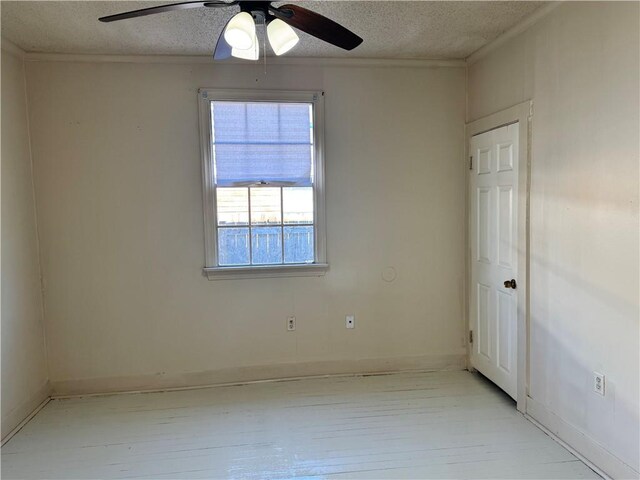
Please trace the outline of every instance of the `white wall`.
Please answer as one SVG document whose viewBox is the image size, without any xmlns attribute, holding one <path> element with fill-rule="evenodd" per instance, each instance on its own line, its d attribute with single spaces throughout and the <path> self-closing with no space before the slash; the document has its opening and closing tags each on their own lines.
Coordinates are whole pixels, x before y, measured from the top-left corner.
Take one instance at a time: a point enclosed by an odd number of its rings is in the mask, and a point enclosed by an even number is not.
<svg viewBox="0 0 640 480">
<path fill-rule="evenodd" d="M 464 167 L 461 163 L 464 138 L 464 68 L 422 68 L 269 66 L 265 77 L 262 66 L 45 62 L 33 61 L 27 67 L 35 176 L 45 293 L 47 339 L 53 387 L 60 392 L 149 387 L 227 381 L 285 375 L 429 367 L 463 368 L 465 360 L 462 291 L 464 268 Z M 326 93 L 326 168 L 329 272 L 323 278 L 304 278 L 206 281 L 201 272 L 204 261 L 201 174 L 196 91 L 200 87 L 323 89 Z M 385 284 L 380 273 L 389 265 L 398 270 L 397 281 Z M 286 316 L 297 315 L 297 331 L 285 332 Z M 344 315 L 355 312 L 357 329 L 346 330 Z"/>
<path fill-rule="evenodd" d="M 611 474 L 621 476 L 631 472 L 599 450 L 598 444 L 638 472 L 639 468 L 639 182 L 639 4 L 610 2 L 568 3 L 557 8 L 534 26 L 468 67 L 468 120 L 476 119 L 531 98 L 534 102 L 531 180 L 531 238 L 530 413 Z M 592 371 L 606 374 L 606 397 L 593 393 Z"/>
<path fill-rule="evenodd" d="M 42 304 L 36 223 L 28 130 L 24 67 L 20 52 L 9 51 L 3 47 L 1 51 L 1 178 L 1 254 L 2 258 L 1 281 L 1 359 L 2 363 L 1 392 L 2 439 L 48 396 L 48 387 L 42 309 Z"/>
</svg>

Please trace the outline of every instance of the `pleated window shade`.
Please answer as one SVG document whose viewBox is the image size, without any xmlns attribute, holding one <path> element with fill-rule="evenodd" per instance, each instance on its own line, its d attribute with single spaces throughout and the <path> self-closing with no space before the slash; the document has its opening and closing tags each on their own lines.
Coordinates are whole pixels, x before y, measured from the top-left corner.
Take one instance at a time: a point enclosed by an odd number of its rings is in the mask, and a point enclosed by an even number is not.
<svg viewBox="0 0 640 480">
<path fill-rule="evenodd" d="M 313 112 L 311 103 L 242 102 L 234 101 L 212 101 L 211 105 L 212 125 L 212 147 L 215 183 L 218 187 L 238 186 L 262 182 L 269 184 L 292 186 L 313 186 Z"/>
</svg>

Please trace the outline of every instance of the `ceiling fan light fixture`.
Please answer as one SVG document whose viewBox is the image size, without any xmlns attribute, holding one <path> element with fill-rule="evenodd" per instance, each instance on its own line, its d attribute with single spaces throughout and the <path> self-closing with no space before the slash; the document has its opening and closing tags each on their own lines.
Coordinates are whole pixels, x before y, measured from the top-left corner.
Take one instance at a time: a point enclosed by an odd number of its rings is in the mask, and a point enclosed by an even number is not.
<svg viewBox="0 0 640 480">
<path fill-rule="evenodd" d="M 259 44 L 257 39 L 254 35 L 253 45 L 247 49 L 243 49 L 231 48 L 231 54 L 233 57 L 245 60 L 254 60 L 252 61 L 258 60 L 259 56 Z"/>
<path fill-rule="evenodd" d="M 229 22 L 225 30 L 224 35 L 225 40 L 233 49 L 242 50 L 250 50 L 257 45 L 256 36 L 256 28 L 254 20 L 250 13 L 244 12 L 240 12 L 233 17 Z"/>
<path fill-rule="evenodd" d="M 362 43 L 363 39 L 348 29 L 332 20 L 296 4 L 274 5 L 275 0 L 215 0 L 197 1 L 189 0 L 176 3 L 159 5 L 101 17 L 98 20 L 106 23 L 173 11 L 204 7 L 239 7 L 241 11 L 229 20 L 217 40 L 213 55 L 214 61 L 225 60 L 232 56 L 254 60 L 258 58 L 259 45 L 256 36 L 256 19 L 267 30 L 268 38 L 275 54 L 282 55 L 298 44 L 299 39 L 292 27 L 337 47 L 347 50 L 352 50 Z"/>
<path fill-rule="evenodd" d="M 299 37 L 292 28 L 280 19 L 274 19 L 267 25 L 267 33 L 270 44 L 275 54 L 278 56 L 282 55 L 292 49 L 299 42 Z"/>
</svg>

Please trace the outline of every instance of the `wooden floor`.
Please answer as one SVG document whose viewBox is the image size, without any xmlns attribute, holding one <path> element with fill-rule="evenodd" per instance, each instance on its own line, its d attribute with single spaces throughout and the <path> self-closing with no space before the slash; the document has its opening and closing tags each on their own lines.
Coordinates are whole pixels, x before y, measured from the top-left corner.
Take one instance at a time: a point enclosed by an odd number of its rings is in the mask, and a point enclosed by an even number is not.
<svg viewBox="0 0 640 480">
<path fill-rule="evenodd" d="M 153 478 L 362 478 L 599 478 L 594 472 L 515 411 L 515 403 L 477 374 L 465 372 L 444 372 L 308 379 L 170 392 L 105 396 L 52 401 L 2 448 L 2 478 Z"/>
</svg>

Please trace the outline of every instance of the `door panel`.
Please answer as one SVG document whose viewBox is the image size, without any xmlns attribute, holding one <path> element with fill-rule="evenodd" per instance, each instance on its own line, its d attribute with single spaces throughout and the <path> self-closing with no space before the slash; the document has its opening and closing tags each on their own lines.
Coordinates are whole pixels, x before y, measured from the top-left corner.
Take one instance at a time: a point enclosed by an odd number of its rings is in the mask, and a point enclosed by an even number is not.
<svg viewBox="0 0 640 480">
<path fill-rule="evenodd" d="M 518 157 L 518 122 L 472 137 L 470 147 L 472 162 L 470 185 L 470 246 L 471 250 L 470 327 L 474 332 L 474 342 L 471 349 L 471 365 L 515 399 L 517 389 L 516 348 L 517 296 L 514 290 L 504 285 L 505 280 L 517 279 L 517 239 Z"/>
<path fill-rule="evenodd" d="M 512 302 L 512 296 L 497 290 L 497 317 L 498 321 L 497 338 L 497 351 L 498 359 L 497 363 L 499 367 L 506 372 L 510 373 L 512 368 L 511 357 L 511 331 L 512 327 L 511 320 L 513 314 L 511 306 Z"/>
<path fill-rule="evenodd" d="M 485 285 L 479 284 L 477 285 L 478 297 L 477 295 L 478 308 L 478 352 L 483 355 L 489 360 L 491 357 L 491 351 L 490 310 L 490 304 L 491 288 Z"/>
<path fill-rule="evenodd" d="M 508 171 L 513 169 L 513 146 L 512 142 L 507 144 L 499 144 L 497 152 L 498 152 L 498 171 Z"/>
<path fill-rule="evenodd" d="M 512 201 L 513 199 L 511 186 L 500 186 L 498 189 L 498 212 L 497 214 L 498 224 L 497 228 L 498 232 L 498 245 L 497 260 L 500 265 L 506 268 L 512 268 L 512 263 L 513 251 L 512 247 L 513 243 L 513 227 L 512 222 L 513 208 Z"/>
<path fill-rule="evenodd" d="M 480 148 L 478 151 L 478 174 L 486 174 L 491 172 L 491 161 L 492 153 L 490 148 Z"/>
<path fill-rule="evenodd" d="M 477 259 L 486 263 L 491 263 L 491 241 L 490 237 L 491 233 L 490 226 L 491 210 L 490 212 L 491 200 L 491 189 L 487 188 L 479 188 L 477 191 L 478 231 L 477 240 Z"/>
</svg>

